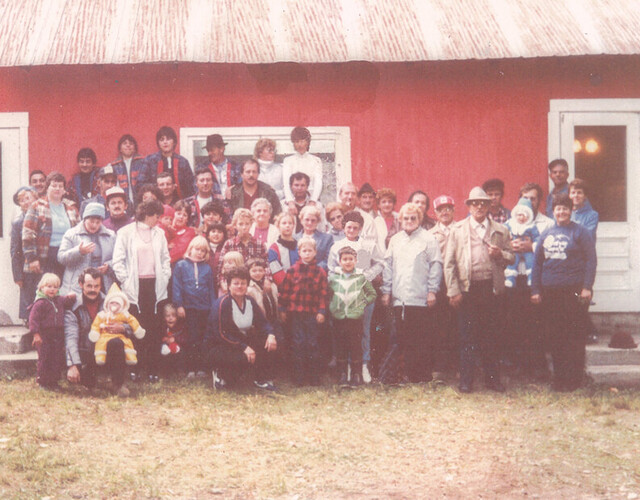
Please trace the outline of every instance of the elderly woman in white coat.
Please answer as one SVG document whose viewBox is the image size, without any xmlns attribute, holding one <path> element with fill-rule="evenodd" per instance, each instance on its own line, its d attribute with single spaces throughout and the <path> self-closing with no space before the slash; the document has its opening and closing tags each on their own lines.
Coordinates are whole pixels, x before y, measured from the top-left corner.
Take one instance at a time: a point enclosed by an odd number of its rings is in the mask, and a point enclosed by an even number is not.
<svg viewBox="0 0 640 500">
<path fill-rule="evenodd" d="M 147 332 L 157 332 L 145 336 L 139 343 L 139 368 L 145 370 L 151 382 L 157 382 L 161 340 L 157 324 L 157 314 L 158 304 L 167 299 L 167 291 L 171 272 L 169 251 L 164 233 L 156 224 L 163 213 L 162 204 L 157 200 L 140 203 L 136 209 L 136 220 L 118 231 L 113 256 L 112 266 L 117 278 L 122 283 L 122 290 L 127 296 L 131 304 L 130 312 L 135 315 Z"/>
<path fill-rule="evenodd" d="M 100 203 L 94 202 L 86 205 L 81 223 L 66 231 L 62 239 L 57 256 L 58 262 L 65 267 L 60 294 L 65 295 L 73 291 L 80 296 L 82 290 L 78 280 L 83 271 L 87 268 L 92 267 L 97 268 L 102 276 L 102 281 L 105 293 L 114 281 L 114 275 L 111 265 L 112 256 L 116 238 L 115 233 L 102 224 L 105 217 L 105 207 Z"/>
<path fill-rule="evenodd" d="M 442 279 L 443 263 L 439 245 L 435 237 L 427 232 L 421 225 L 423 212 L 419 206 L 413 203 L 405 203 L 398 214 L 403 229 L 391 238 L 384 259 L 385 266 L 383 272 L 382 299 L 383 305 L 392 305 L 396 323 L 398 342 L 404 355 L 406 374 L 411 382 L 423 382 L 432 380 L 432 314 L 429 310 L 436 304 L 436 296 Z"/>
</svg>

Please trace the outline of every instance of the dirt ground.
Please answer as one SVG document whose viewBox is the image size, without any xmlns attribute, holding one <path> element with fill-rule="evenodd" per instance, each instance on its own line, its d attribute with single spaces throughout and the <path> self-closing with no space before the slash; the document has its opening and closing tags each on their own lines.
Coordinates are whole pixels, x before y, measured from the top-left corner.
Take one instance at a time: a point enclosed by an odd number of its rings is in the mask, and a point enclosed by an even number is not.
<svg viewBox="0 0 640 500">
<path fill-rule="evenodd" d="M 268 396 L 250 391 L 214 393 L 201 381 L 189 384 L 179 381 L 133 387 L 136 396 L 122 401 L 103 391 L 91 394 L 75 387 L 58 394 L 39 391 L 32 380 L 0 381 L 0 498 L 527 498 L 640 498 L 640 392 L 589 388 L 573 394 L 553 394 L 544 385 L 512 384 L 506 394 L 482 392 L 462 396 L 451 386 L 418 385 L 392 388 L 376 387 L 341 392 L 331 387 L 319 389 L 284 389 L 280 395 Z"/>
</svg>

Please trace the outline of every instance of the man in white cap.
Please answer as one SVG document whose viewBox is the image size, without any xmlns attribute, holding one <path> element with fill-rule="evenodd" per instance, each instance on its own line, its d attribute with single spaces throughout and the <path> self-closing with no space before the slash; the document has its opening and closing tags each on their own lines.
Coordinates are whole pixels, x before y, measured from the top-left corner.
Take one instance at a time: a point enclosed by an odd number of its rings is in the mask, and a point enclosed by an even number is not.
<svg viewBox="0 0 640 500">
<path fill-rule="evenodd" d="M 80 216 L 82 217 L 86 206 L 90 203 L 94 203 L 96 202 L 102 204 L 106 208 L 106 192 L 111 188 L 117 185 L 117 175 L 114 169 L 110 164 L 98 170 L 98 179 L 97 184 L 98 194 L 83 201 L 80 207 Z"/>
<path fill-rule="evenodd" d="M 486 388 L 502 393 L 505 389 L 500 381 L 498 356 L 496 343 L 497 335 L 496 319 L 498 314 L 496 296 L 503 293 L 505 289 L 504 268 L 515 260 L 511 245 L 510 233 L 506 227 L 489 219 L 487 216 L 491 199 L 481 187 L 474 187 L 465 203 L 469 208 L 470 217 L 454 224 L 447 243 L 444 265 L 447 292 L 451 306 L 458 310 L 461 355 L 460 360 L 460 392 L 471 393 L 473 384 L 474 351 L 480 350 Z"/>
<path fill-rule="evenodd" d="M 85 208 L 82 222 L 66 231 L 62 239 L 57 256 L 59 263 L 65 266 L 61 288 L 65 294 L 72 292 L 81 293 L 78 277 L 85 268 L 92 267 L 97 269 L 103 277 L 103 284 L 108 287 L 112 284 L 114 275 L 110 265 L 112 258 L 115 241 L 115 233 L 103 226 L 103 221 L 105 217 L 105 209 L 102 204 L 94 202 L 88 204 Z"/>
<path fill-rule="evenodd" d="M 120 186 L 115 186 L 106 191 L 106 204 L 109 215 L 109 217 L 104 220 L 103 225 L 107 228 L 117 233 L 119 229 L 130 223 L 135 219 L 128 214 L 128 201 L 126 193 Z"/>
<path fill-rule="evenodd" d="M 458 364 L 458 339 L 457 316 L 456 312 L 449 303 L 447 296 L 447 289 L 444 280 L 437 294 L 436 304 L 434 308 L 434 347 L 435 351 L 433 379 L 440 380 L 444 377 L 444 373 L 448 371 L 456 373 Z M 437 221 L 436 225 L 426 232 L 434 236 L 439 243 L 441 254 L 444 258 L 454 218 L 455 203 L 453 197 L 446 195 L 440 195 L 432 201 Z"/>
</svg>

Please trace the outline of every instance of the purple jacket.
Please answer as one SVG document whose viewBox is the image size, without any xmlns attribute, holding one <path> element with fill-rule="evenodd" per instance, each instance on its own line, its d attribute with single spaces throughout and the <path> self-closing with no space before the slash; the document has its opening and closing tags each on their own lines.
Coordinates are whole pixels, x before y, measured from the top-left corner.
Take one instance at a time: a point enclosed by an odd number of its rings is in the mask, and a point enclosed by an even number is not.
<svg viewBox="0 0 640 500">
<path fill-rule="evenodd" d="M 75 295 L 67 296 L 62 296 L 58 295 L 52 299 L 40 296 L 40 292 L 38 292 L 38 297 L 31 307 L 29 318 L 29 331 L 32 333 L 39 333 L 43 340 L 51 339 L 55 337 L 64 335 L 64 318 L 65 308 L 69 309 L 75 304 Z"/>
</svg>

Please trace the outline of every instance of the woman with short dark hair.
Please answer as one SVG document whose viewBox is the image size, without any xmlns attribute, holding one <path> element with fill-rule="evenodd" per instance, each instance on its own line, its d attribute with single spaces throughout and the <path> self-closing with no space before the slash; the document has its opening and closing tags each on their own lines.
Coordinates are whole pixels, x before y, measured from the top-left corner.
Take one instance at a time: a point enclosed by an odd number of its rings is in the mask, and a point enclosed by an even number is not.
<svg viewBox="0 0 640 500">
<path fill-rule="evenodd" d="M 592 289 L 595 278 L 597 260 L 594 240 L 586 227 L 571 221 L 573 202 L 566 193 L 553 196 L 552 208 L 556 224 L 543 232 L 536 247 L 532 275 L 532 290 L 531 301 L 535 304 L 541 304 L 544 320 L 547 325 L 553 363 L 554 378 L 553 389 L 560 391 L 572 391 L 580 387 L 583 379 L 585 359 L 585 330 L 587 309 L 592 297 Z"/>
</svg>

